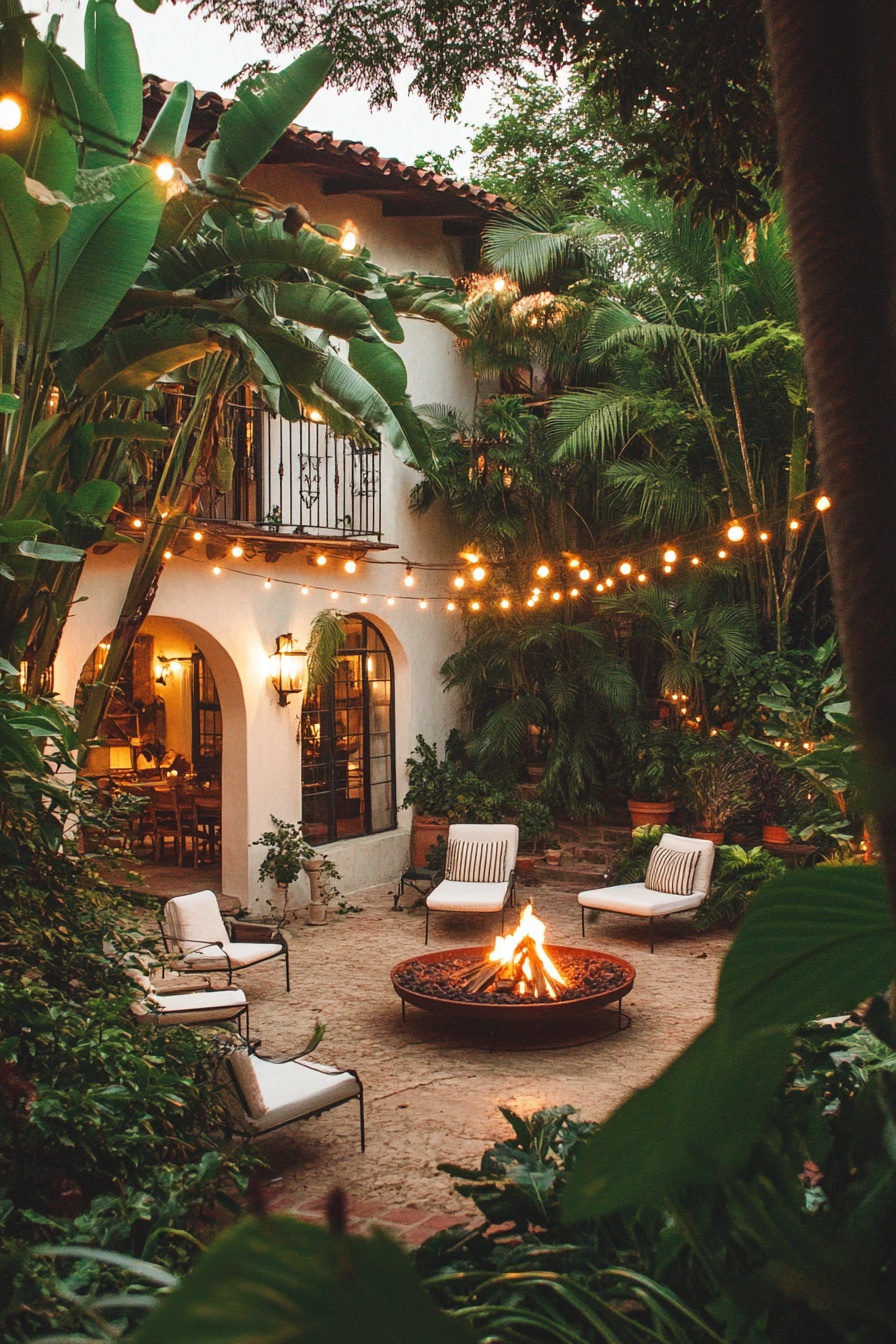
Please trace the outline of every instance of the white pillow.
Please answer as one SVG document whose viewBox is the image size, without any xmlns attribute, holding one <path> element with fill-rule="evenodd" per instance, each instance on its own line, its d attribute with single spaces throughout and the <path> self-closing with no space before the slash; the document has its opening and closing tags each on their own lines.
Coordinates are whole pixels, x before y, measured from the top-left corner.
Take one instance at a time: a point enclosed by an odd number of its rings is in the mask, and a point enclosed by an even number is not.
<svg viewBox="0 0 896 1344">
<path fill-rule="evenodd" d="M 699 850 L 681 850 L 669 848 L 658 845 L 652 852 L 645 878 L 645 886 L 648 890 L 670 895 L 687 896 L 691 895 L 699 856 Z"/>
<path fill-rule="evenodd" d="M 445 876 L 446 880 L 461 882 L 498 882 L 506 878 L 507 841 L 497 841 L 449 840 L 448 845 Z"/>
</svg>

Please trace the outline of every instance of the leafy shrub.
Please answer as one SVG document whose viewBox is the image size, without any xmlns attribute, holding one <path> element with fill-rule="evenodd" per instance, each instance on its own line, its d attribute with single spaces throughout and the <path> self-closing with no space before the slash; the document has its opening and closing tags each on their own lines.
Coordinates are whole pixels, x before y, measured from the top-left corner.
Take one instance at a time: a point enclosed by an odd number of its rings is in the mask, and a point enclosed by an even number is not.
<svg viewBox="0 0 896 1344">
<path fill-rule="evenodd" d="M 695 926 L 703 931 L 721 924 L 732 924 L 742 917 L 756 893 L 769 880 L 783 875 L 787 870 L 783 860 L 759 845 L 748 850 L 737 844 L 717 847 L 710 893 L 695 912 Z"/>
<path fill-rule="evenodd" d="M 616 866 L 613 873 L 613 884 L 625 884 L 643 881 L 647 871 L 651 854 L 664 834 L 670 833 L 674 834 L 679 833 L 670 825 L 647 825 L 638 827 L 633 830 L 631 844 Z"/>
<path fill-rule="evenodd" d="M 513 808 L 513 792 L 502 785 L 485 780 L 458 760 L 456 744 L 446 744 L 446 756 L 440 762 L 435 744 L 431 745 L 418 734 L 413 755 L 407 761 L 410 783 L 401 807 L 414 807 L 419 814 L 444 817 L 453 822 L 474 822 L 484 824 L 497 822 Z"/>
<path fill-rule="evenodd" d="M 4 1215 L 0 1253 L 20 1262 L 22 1247 L 38 1241 L 67 1241 L 153 1257 L 174 1268 L 184 1267 L 195 1253 L 195 1237 L 222 1206 L 235 1211 L 232 1194 L 241 1188 L 253 1159 L 220 1151 L 223 1114 L 214 1080 L 216 1060 L 207 1038 L 185 1026 L 161 1029 L 139 1023 L 130 1012 L 134 985 L 103 949 L 111 941 L 120 949 L 149 950 L 155 945 L 139 930 L 134 909 L 75 860 L 58 857 L 33 863 L 30 875 L 3 871 L 0 922 L 3 968 L 0 996 L 0 1203 Z M 41 1300 L 45 1271 L 31 1263 L 18 1274 L 14 1293 L 6 1300 L 5 1338 L 25 1339 L 49 1325 L 54 1312 Z M 115 1280 L 111 1270 L 94 1264 L 78 1271 L 83 1275 Z"/>
</svg>

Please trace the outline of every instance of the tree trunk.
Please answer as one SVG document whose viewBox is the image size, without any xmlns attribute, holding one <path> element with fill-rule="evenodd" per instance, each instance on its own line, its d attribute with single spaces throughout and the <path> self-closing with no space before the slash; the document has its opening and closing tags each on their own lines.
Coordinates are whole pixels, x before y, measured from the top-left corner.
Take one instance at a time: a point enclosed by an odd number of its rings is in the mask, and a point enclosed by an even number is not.
<svg viewBox="0 0 896 1344">
<path fill-rule="evenodd" d="M 781 151 L 819 462 L 833 504 L 826 525 L 835 601 L 849 683 L 864 749 L 876 782 L 875 826 L 896 908 L 896 720 L 891 707 L 896 679 L 896 454 L 893 447 L 896 406 L 896 144 L 896 13 L 890 0 L 764 0 L 774 79 Z"/>
</svg>

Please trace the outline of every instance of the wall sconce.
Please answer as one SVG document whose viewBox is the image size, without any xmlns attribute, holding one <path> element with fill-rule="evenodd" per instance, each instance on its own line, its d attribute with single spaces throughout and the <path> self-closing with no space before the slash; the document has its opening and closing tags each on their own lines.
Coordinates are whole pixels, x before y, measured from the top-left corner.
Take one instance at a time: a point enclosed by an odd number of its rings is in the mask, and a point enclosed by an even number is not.
<svg viewBox="0 0 896 1344">
<path fill-rule="evenodd" d="M 278 694 L 278 703 L 283 707 L 287 706 L 289 696 L 294 694 L 303 695 L 307 684 L 307 652 L 295 644 L 292 634 L 285 634 L 277 637 L 275 653 L 270 656 L 271 678 L 274 687 Z"/>
</svg>

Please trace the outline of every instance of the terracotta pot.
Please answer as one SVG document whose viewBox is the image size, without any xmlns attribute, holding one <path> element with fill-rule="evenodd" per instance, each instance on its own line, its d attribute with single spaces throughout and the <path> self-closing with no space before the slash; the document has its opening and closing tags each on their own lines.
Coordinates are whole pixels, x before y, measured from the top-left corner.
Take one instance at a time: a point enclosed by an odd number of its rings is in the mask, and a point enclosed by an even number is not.
<svg viewBox="0 0 896 1344">
<path fill-rule="evenodd" d="M 534 880 L 535 857 L 534 854 L 519 855 L 518 853 L 515 866 L 518 879 L 522 885 L 531 885 Z"/>
<path fill-rule="evenodd" d="M 546 766 L 542 764 L 527 763 L 525 768 L 527 777 L 531 782 L 540 782 L 545 776 Z"/>
<path fill-rule="evenodd" d="M 308 923 L 311 925 L 325 925 L 328 921 L 328 906 L 321 902 L 311 902 L 308 907 Z"/>
<path fill-rule="evenodd" d="M 641 826 L 663 825 L 668 823 L 669 819 L 674 811 L 676 804 L 670 801 L 664 802 L 646 802 L 635 800 L 629 800 L 627 804 L 630 815 L 633 830 Z"/>
<path fill-rule="evenodd" d="M 698 839 L 711 841 L 715 845 L 720 845 L 724 843 L 725 831 L 718 831 L 700 830 L 694 829 L 691 833 L 692 837 Z"/>
<path fill-rule="evenodd" d="M 447 818 L 414 814 L 412 822 L 410 848 L 410 864 L 414 867 L 425 867 L 427 854 L 440 837 L 447 839 L 449 823 Z"/>
<path fill-rule="evenodd" d="M 560 865 L 562 852 L 560 849 L 546 848 L 544 852 L 545 861 L 548 866 L 557 867 Z"/>
<path fill-rule="evenodd" d="M 789 843 L 790 839 L 787 827 L 782 825 L 763 825 L 762 832 L 762 844 L 784 845 Z"/>
</svg>

